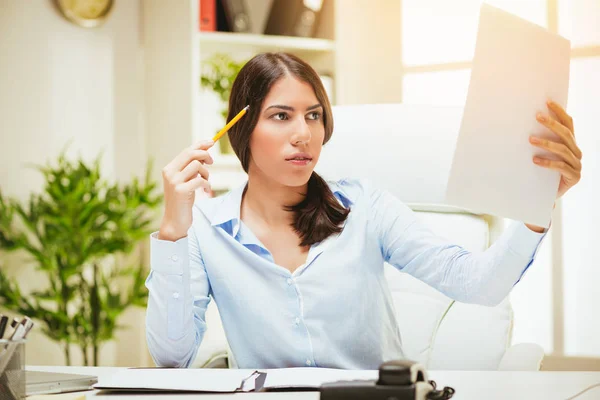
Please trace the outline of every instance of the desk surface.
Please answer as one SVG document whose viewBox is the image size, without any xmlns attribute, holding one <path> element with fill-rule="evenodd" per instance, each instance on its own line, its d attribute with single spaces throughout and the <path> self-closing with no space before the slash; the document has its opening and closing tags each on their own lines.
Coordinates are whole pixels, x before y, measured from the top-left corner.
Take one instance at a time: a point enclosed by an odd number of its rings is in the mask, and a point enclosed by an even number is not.
<svg viewBox="0 0 600 400">
<path fill-rule="evenodd" d="M 491 400 L 524 399 L 564 400 L 595 384 L 600 384 L 600 372 L 560 372 L 556 371 L 540 372 L 454 371 L 429 371 L 429 378 L 435 380 L 439 387 L 448 386 L 454 387 L 457 391 L 452 400 L 487 399 Z M 257 400 L 261 399 L 304 400 L 319 400 L 319 392 L 281 392 L 279 393 L 245 393 L 208 395 L 204 394 L 182 394 L 187 398 L 197 398 L 203 400 L 223 400 L 228 398 Z M 27 369 L 45 371 L 76 373 L 103 376 L 108 376 L 122 368 L 110 367 L 68 367 L 46 366 L 28 366 Z M 577 397 L 577 400 L 600 399 L 600 387 L 596 387 Z M 87 398 L 103 398 L 95 391 L 77 393 L 72 396 L 60 396 L 61 400 L 80 399 L 85 393 Z M 111 395 L 108 400 L 123 400 L 142 397 L 134 395 Z M 153 394 L 152 400 L 172 399 L 173 395 L 159 395 Z M 27 400 L 50 398 L 47 396 L 31 396 Z"/>
</svg>

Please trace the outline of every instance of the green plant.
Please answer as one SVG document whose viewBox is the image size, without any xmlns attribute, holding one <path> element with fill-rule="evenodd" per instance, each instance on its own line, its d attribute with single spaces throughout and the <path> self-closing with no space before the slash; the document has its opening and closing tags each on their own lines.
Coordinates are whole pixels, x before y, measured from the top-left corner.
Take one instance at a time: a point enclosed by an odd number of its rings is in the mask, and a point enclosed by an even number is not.
<svg viewBox="0 0 600 400">
<path fill-rule="evenodd" d="M 148 296 L 144 287 L 145 269 L 139 260 L 128 266 L 126 261 L 141 239 L 146 237 L 153 219 L 151 213 L 161 202 L 161 197 L 155 193 L 156 185 L 150 178 L 150 164 L 143 183 L 136 178 L 124 185 L 110 183 L 100 176 L 100 156 L 89 166 L 83 160 L 69 161 L 62 152 L 56 165 L 35 166 L 45 177 L 43 192 L 31 194 L 29 200 L 23 205 L 14 199 L 5 198 L 0 191 L 0 247 L 9 251 L 22 250 L 32 259 L 37 269 L 44 272 L 48 281 L 47 289 L 23 293 L 19 285 L 0 270 L 0 307 L 35 319 L 40 322 L 42 333 L 62 345 L 67 365 L 71 364 L 69 348 L 71 344 L 78 345 L 82 352 L 85 365 L 89 365 L 91 351 L 94 366 L 99 364 L 98 351 L 101 344 L 113 338 L 118 325 L 116 319 L 130 305 L 144 306 Z"/>
<path fill-rule="evenodd" d="M 210 89 L 218 95 L 223 104 L 221 115 L 225 122 L 228 114 L 228 103 L 232 85 L 237 75 L 247 61 L 236 61 L 226 54 L 217 53 L 204 61 L 202 65 L 201 86 Z M 220 148 L 222 153 L 232 153 L 231 145 L 227 136 L 219 140 Z"/>
</svg>

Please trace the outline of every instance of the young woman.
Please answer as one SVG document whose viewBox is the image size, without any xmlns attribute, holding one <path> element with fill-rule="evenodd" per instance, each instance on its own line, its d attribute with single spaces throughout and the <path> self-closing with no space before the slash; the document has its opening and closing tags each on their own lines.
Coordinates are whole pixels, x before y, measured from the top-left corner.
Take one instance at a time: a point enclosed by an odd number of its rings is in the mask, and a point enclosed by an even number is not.
<svg viewBox="0 0 600 400">
<path fill-rule="evenodd" d="M 403 358 L 401 339 L 384 273 L 384 262 L 414 276 L 455 300 L 492 306 L 504 299 L 532 262 L 545 229 L 516 222 L 486 252 L 472 253 L 439 237 L 426 228 L 406 205 L 390 194 L 353 179 L 327 182 L 313 172 L 322 148 L 333 133 L 332 109 L 318 75 L 309 65 L 292 55 L 281 53 L 257 54 L 242 68 L 231 90 L 228 120 L 248 104 L 249 112 L 229 133 L 230 141 L 248 176 L 247 184 L 221 197 L 194 202 L 196 189 L 209 188 L 207 164 L 213 164 L 208 151 L 213 141 L 201 142 L 183 151 L 164 168 L 165 213 L 159 231 L 151 236 L 151 271 L 146 284 L 150 293 L 147 314 L 147 339 L 153 359 L 160 366 L 187 367 L 193 361 L 206 329 L 205 311 L 211 297 L 216 300 L 235 364 L 241 368 L 268 368 L 308 366 L 354 369 L 377 369 L 384 360 Z M 581 152 L 574 141 L 572 120 L 558 104 L 548 103 L 552 114 L 539 114 L 538 120 L 557 134 L 561 142 L 531 139 L 531 143 L 559 155 L 560 161 L 536 160 L 538 165 L 560 171 L 562 176 L 557 198 L 578 182 L 581 171 Z"/>
</svg>

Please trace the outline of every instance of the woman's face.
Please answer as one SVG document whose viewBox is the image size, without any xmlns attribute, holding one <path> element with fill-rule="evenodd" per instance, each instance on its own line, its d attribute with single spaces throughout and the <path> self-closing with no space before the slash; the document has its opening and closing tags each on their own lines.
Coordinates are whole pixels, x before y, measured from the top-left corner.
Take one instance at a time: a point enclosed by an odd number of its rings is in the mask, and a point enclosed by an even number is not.
<svg viewBox="0 0 600 400">
<path fill-rule="evenodd" d="M 250 150 L 249 175 L 260 174 L 284 186 L 297 187 L 307 183 L 319 158 L 324 139 L 323 109 L 317 98 L 310 84 L 299 80 L 291 75 L 287 75 L 273 84 L 262 105 L 256 126 L 250 137 Z"/>
</svg>

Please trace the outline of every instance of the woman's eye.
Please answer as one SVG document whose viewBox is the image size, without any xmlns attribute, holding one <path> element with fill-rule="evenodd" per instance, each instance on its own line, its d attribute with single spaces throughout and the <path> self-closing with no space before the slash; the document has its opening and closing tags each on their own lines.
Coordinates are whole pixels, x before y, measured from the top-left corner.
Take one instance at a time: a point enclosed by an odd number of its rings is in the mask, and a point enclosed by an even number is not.
<svg viewBox="0 0 600 400">
<path fill-rule="evenodd" d="M 321 115 L 319 112 L 313 112 L 309 113 L 309 119 L 313 120 L 317 120 L 320 119 Z"/>
<path fill-rule="evenodd" d="M 283 112 L 275 114 L 271 117 L 277 120 L 287 120 L 288 118 L 287 114 Z"/>
</svg>

